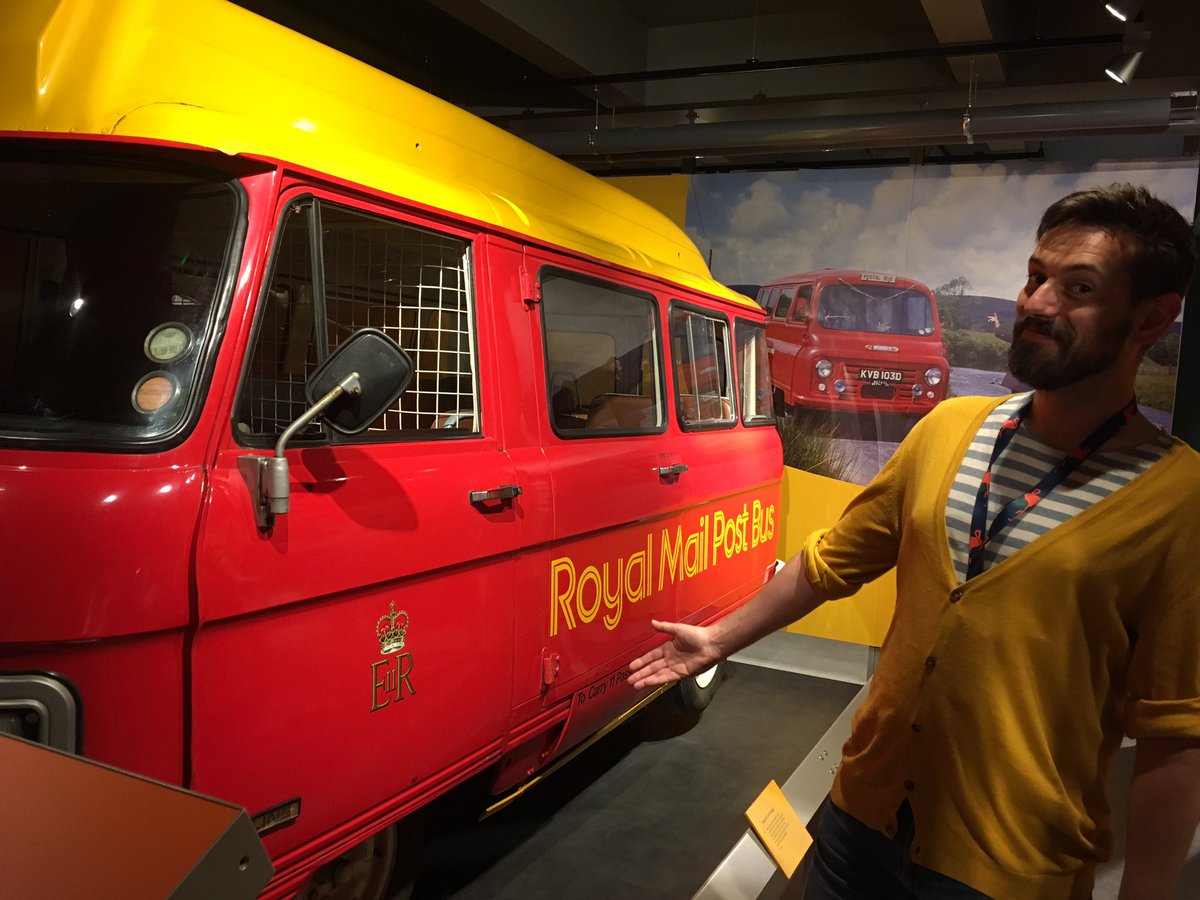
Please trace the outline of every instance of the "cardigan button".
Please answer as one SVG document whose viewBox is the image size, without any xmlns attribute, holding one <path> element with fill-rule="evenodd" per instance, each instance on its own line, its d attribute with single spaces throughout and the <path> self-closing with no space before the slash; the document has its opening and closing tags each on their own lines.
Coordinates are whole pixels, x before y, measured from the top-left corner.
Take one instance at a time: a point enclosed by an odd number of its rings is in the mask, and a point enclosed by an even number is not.
<svg viewBox="0 0 1200 900">
<path fill-rule="evenodd" d="M 956 588 L 950 593 L 949 597 L 950 603 L 956 603 L 962 599 L 964 591 L 960 588 Z"/>
<path fill-rule="evenodd" d="M 915 783 L 910 780 L 904 780 L 904 788 L 908 791 L 912 791 L 915 787 Z"/>
<path fill-rule="evenodd" d="M 937 661 L 936 656 L 931 655 L 926 658 L 924 665 L 927 671 L 931 671 L 935 668 Z"/>
</svg>

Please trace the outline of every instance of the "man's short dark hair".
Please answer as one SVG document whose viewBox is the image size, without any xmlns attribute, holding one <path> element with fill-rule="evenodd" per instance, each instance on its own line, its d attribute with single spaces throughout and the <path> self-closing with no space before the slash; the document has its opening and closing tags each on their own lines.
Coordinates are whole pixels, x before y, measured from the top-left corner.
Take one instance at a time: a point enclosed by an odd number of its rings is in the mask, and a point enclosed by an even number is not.
<svg viewBox="0 0 1200 900">
<path fill-rule="evenodd" d="M 1119 237 L 1131 237 L 1134 246 L 1129 259 L 1133 299 L 1140 300 L 1168 293 L 1184 294 L 1189 286 L 1196 263 L 1196 245 L 1191 226 L 1174 207 L 1150 194 L 1146 187 L 1115 183 L 1107 187 L 1071 193 L 1053 204 L 1045 211 L 1037 230 L 1038 239 L 1051 230 L 1064 225 L 1077 225 L 1102 229 Z"/>
</svg>

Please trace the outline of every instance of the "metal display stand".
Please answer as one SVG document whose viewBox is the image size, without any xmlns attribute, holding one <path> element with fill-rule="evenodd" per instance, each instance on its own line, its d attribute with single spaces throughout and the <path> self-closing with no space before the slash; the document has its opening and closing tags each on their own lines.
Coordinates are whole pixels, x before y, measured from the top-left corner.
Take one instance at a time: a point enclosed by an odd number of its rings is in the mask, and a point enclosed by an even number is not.
<svg viewBox="0 0 1200 900">
<path fill-rule="evenodd" d="M 0 878 L 3 896 L 33 900 L 105 900 L 165 900 L 238 900 L 256 897 L 273 875 L 272 865 L 247 814 L 239 807 L 12 736 L 0 735 Z"/>
</svg>

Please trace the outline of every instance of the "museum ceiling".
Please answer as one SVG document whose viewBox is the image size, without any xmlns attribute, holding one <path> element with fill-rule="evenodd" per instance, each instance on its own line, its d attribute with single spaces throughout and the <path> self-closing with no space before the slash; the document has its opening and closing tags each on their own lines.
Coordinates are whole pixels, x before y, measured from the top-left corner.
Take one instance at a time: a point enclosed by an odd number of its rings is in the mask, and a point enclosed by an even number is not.
<svg viewBox="0 0 1200 900">
<path fill-rule="evenodd" d="M 596 174 L 638 174 L 1017 159 L 1076 160 L 1194 156 L 1200 147 L 1200 2 L 1193 0 L 1110 1 L 1129 12 L 1124 24 L 1108 13 L 1102 0 L 392 0 L 239 0 L 239 4 L 311 36 L 457 104 Z M 1122 85 L 1105 74 L 1140 53 L 1136 68 Z"/>
</svg>

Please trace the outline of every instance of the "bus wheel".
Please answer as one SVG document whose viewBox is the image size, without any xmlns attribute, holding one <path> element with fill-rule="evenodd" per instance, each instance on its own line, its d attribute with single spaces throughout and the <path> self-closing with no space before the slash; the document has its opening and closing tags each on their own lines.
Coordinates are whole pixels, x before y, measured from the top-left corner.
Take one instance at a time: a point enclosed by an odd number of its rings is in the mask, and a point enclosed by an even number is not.
<svg viewBox="0 0 1200 900">
<path fill-rule="evenodd" d="M 297 900 L 407 900 L 412 894 L 416 874 L 419 840 L 419 816 L 411 816 L 372 835 L 315 871 L 306 885 L 297 895 Z"/>
<path fill-rule="evenodd" d="M 672 692 L 675 705 L 681 712 L 692 713 L 702 711 L 710 704 L 720 684 L 720 672 L 721 664 L 717 663 L 705 671 L 680 681 Z"/>
<path fill-rule="evenodd" d="M 786 415 L 788 411 L 783 391 L 778 388 L 773 388 L 772 392 L 773 410 L 776 418 L 781 418 Z"/>
</svg>

